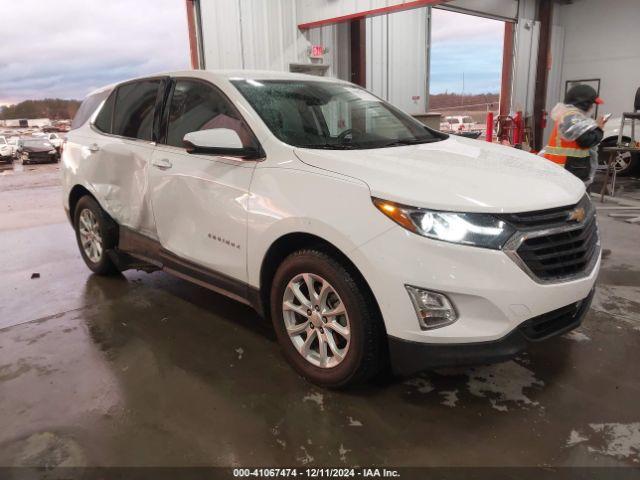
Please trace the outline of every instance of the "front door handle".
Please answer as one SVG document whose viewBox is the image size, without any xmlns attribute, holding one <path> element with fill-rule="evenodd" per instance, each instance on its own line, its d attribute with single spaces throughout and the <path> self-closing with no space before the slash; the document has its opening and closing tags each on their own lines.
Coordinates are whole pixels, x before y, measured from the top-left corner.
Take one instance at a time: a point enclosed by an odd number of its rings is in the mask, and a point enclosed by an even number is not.
<svg viewBox="0 0 640 480">
<path fill-rule="evenodd" d="M 172 168 L 172 163 L 167 159 L 155 159 L 152 161 L 152 165 L 159 169 L 164 170 Z"/>
</svg>

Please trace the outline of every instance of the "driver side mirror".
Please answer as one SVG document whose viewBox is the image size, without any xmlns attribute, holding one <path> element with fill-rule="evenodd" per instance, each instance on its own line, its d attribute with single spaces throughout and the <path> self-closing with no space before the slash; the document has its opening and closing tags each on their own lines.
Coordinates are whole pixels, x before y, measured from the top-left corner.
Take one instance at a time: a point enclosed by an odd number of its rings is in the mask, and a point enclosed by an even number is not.
<svg viewBox="0 0 640 480">
<path fill-rule="evenodd" d="M 231 129 L 223 128 L 213 128 L 187 133 L 183 138 L 183 143 L 188 153 L 197 154 L 203 154 L 239 157 L 245 159 L 255 159 L 260 158 L 264 155 L 261 149 L 253 147 L 244 147 L 240 137 L 237 132 Z"/>
</svg>

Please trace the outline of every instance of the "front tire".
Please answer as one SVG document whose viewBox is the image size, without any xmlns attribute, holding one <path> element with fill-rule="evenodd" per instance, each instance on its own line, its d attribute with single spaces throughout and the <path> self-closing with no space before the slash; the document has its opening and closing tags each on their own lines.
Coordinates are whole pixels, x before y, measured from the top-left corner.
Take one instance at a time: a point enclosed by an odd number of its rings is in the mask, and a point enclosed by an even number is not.
<svg viewBox="0 0 640 480">
<path fill-rule="evenodd" d="M 337 388 L 365 382 L 377 374 L 384 363 L 384 328 L 376 305 L 368 289 L 351 268 L 320 249 L 298 250 L 285 259 L 279 267 L 273 279 L 270 298 L 271 316 L 277 337 L 286 358 L 296 371 L 310 381 L 321 386 Z"/>
<path fill-rule="evenodd" d="M 85 195 L 78 202 L 74 214 L 74 226 L 78 245 L 85 264 L 95 273 L 101 275 L 113 275 L 119 272 L 107 253 L 117 246 L 117 224 L 107 215 L 94 198 Z"/>
<path fill-rule="evenodd" d="M 624 176 L 633 174 L 637 169 L 640 163 L 640 157 L 637 153 L 625 152 L 620 153 L 615 153 L 616 159 L 614 165 L 617 175 Z M 611 153 L 602 151 L 602 147 L 612 147 L 617 145 L 617 138 L 606 138 L 600 145 L 598 154 L 599 164 L 603 166 L 607 166 Z M 628 146 L 630 144 L 631 140 L 625 137 L 623 140 L 624 145 Z"/>
</svg>

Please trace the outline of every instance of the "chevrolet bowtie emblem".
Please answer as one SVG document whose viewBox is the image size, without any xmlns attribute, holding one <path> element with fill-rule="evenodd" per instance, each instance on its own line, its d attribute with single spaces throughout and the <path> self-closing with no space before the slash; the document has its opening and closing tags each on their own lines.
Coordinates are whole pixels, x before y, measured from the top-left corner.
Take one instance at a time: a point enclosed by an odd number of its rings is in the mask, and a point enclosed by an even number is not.
<svg viewBox="0 0 640 480">
<path fill-rule="evenodd" d="M 585 219 L 586 215 L 585 209 L 580 207 L 575 209 L 569 214 L 568 221 L 574 221 L 578 223 L 582 222 Z"/>
</svg>

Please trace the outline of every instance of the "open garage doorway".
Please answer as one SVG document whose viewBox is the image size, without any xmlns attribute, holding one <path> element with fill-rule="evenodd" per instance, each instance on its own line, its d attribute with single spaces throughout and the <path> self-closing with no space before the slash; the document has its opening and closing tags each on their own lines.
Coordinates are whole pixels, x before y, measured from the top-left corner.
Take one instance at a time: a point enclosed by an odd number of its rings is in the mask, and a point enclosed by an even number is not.
<svg viewBox="0 0 640 480">
<path fill-rule="evenodd" d="M 441 130 L 458 132 L 485 132 L 487 113 L 491 111 L 497 116 L 499 110 L 503 68 L 503 50 L 505 38 L 505 22 L 498 20 L 433 8 L 431 15 L 431 33 L 429 99 L 429 109 L 442 114 Z"/>
</svg>

